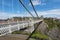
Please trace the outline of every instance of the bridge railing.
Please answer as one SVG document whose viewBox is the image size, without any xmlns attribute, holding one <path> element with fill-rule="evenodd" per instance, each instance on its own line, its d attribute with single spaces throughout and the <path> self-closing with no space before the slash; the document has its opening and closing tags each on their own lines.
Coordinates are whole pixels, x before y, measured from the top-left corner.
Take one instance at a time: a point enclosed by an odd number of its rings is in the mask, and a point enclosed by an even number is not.
<svg viewBox="0 0 60 40">
<path fill-rule="evenodd" d="M 0 36 L 10 33 L 12 33 L 14 31 L 19 30 L 28 26 L 28 23 L 24 23 L 20 24 L 19 23 L 15 25 L 9 25 L 5 27 L 1 27 L 0 30 Z"/>
<path fill-rule="evenodd" d="M 1 27 L 0 30 L 0 36 L 5 35 L 9 33 L 12 33 L 14 31 L 19 30 L 26 27 L 30 26 L 37 22 L 40 22 L 38 21 L 33 21 L 31 22 L 26 22 L 22 23 L 18 22 L 17 24 L 13 25 L 9 25 L 5 27 Z"/>
</svg>

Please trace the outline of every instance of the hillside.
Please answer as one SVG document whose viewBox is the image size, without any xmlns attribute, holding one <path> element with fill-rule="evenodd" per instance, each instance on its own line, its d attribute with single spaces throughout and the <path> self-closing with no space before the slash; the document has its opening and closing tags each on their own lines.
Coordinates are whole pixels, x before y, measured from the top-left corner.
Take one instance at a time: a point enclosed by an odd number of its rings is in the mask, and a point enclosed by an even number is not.
<svg viewBox="0 0 60 40">
<path fill-rule="evenodd" d="M 60 19 L 52 18 L 45 18 L 44 20 L 46 24 L 47 22 L 48 27 L 48 31 L 45 33 L 53 40 L 60 40 Z"/>
</svg>

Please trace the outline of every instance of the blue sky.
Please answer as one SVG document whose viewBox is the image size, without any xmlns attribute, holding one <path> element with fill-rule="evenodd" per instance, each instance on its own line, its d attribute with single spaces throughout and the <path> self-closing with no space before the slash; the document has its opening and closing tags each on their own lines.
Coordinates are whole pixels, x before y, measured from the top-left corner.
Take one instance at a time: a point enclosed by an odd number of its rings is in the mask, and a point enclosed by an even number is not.
<svg viewBox="0 0 60 40">
<path fill-rule="evenodd" d="M 32 16 L 28 14 L 28 13 L 24 8 L 19 2 L 19 0 L 0 0 L 0 19 L 4 19 L 9 18 L 16 16 L 18 17 L 23 16 L 21 17 L 26 16 Z M 60 18 L 60 0 L 32 0 L 34 6 L 39 16 L 43 15 L 45 17 L 55 17 Z M 23 2 L 29 10 L 34 16 L 36 16 L 29 1 L 30 0 L 22 0 Z"/>
</svg>

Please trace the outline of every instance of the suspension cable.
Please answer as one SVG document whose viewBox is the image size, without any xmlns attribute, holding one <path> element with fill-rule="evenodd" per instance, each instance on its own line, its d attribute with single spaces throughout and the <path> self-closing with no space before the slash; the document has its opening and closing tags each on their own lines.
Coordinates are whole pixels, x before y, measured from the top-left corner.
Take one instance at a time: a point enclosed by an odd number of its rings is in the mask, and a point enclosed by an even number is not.
<svg viewBox="0 0 60 40">
<path fill-rule="evenodd" d="M 39 18 L 39 17 L 35 9 L 31 0 L 30 1 L 30 2 L 34 11 L 38 18 Z"/>
<path fill-rule="evenodd" d="M 23 3 L 21 0 L 18 1 L 22 4 L 22 5 L 33 18 L 35 17 L 32 15 L 32 14 Z"/>
<path fill-rule="evenodd" d="M 36 25 L 34 30 L 29 36 L 26 40 L 29 40 L 31 37 L 35 32 L 39 26 L 43 21 L 39 21 L 41 22 L 37 23 L 37 25 Z"/>
</svg>

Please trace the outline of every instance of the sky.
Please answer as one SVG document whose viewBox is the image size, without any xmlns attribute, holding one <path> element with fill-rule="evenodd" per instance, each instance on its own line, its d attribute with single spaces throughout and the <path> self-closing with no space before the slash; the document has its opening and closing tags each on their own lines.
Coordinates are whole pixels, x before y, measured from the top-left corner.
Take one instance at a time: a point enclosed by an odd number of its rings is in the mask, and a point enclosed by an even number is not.
<svg viewBox="0 0 60 40">
<path fill-rule="evenodd" d="M 22 17 L 26 16 L 30 17 L 31 16 L 20 3 L 19 0 L 0 0 L 0 19 L 5 19 L 15 17 Z M 41 14 L 42 15 L 45 17 L 53 17 L 60 18 L 60 0 L 32 0 L 32 2 L 34 6 L 34 7 L 37 12 L 40 18 Z M 29 0 L 22 0 L 24 4 L 32 14 L 36 17 L 36 14 L 35 14 L 33 9 Z"/>
</svg>

